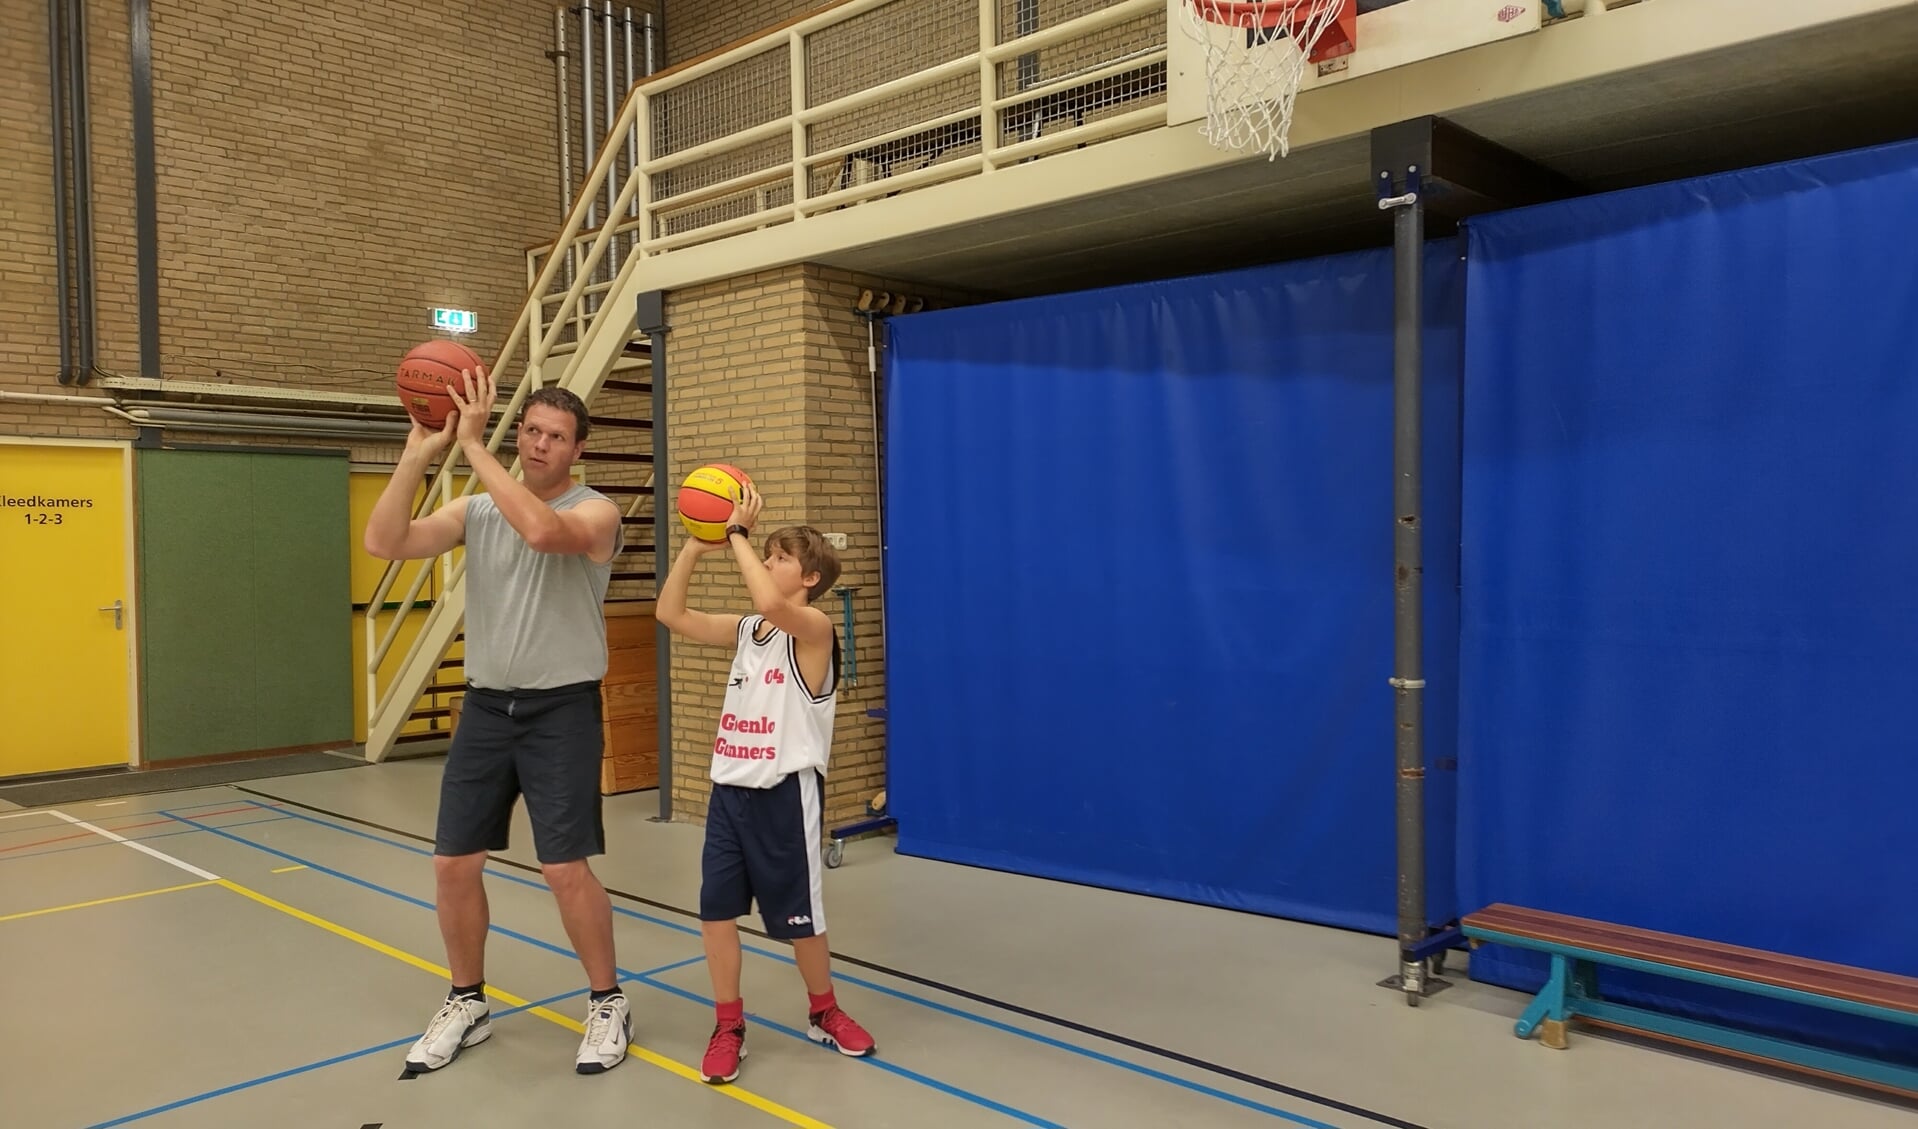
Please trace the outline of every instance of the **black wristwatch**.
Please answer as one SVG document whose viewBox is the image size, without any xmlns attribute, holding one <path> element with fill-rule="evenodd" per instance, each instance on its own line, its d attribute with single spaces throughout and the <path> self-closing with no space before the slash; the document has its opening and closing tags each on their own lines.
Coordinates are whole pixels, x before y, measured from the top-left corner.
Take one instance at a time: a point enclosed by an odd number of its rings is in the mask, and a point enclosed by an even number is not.
<svg viewBox="0 0 1918 1129">
<path fill-rule="evenodd" d="M 728 541 L 735 535 L 741 535 L 747 537 L 750 543 L 750 531 L 746 526 L 734 524 L 727 527 L 726 534 Z"/>
</svg>

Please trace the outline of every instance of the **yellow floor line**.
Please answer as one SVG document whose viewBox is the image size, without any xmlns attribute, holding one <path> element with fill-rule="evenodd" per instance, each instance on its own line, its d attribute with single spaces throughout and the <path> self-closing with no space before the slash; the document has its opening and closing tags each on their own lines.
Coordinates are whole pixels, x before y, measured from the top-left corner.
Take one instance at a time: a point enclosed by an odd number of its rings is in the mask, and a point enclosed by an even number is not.
<svg viewBox="0 0 1918 1129">
<path fill-rule="evenodd" d="M 0 922 L 16 920 L 142 898 L 214 885 L 213 880 L 192 883 L 76 903 L 0 916 Z"/>
<path fill-rule="evenodd" d="M 259 903 L 432 974 L 443 980 L 451 980 L 450 970 L 298 908 L 293 907 L 227 879 L 218 879 L 218 884 Z M 833 1129 L 829 1125 L 733 1084 L 711 1088 L 715 1093 L 741 1102 L 803 1129 Z M 633 1043 L 629 1045 L 629 1054 L 662 1069 L 705 1086 L 697 1070 Z M 585 1027 L 580 1022 L 544 1007 L 529 1007 L 527 1012 L 582 1035 Z M 485 992 L 510 1007 L 526 1007 L 530 1001 L 487 984 Z"/>
<path fill-rule="evenodd" d="M 304 869 L 308 869 L 304 864 L 273 869 L 271 873 L 280 874 Z"/>
</svg>

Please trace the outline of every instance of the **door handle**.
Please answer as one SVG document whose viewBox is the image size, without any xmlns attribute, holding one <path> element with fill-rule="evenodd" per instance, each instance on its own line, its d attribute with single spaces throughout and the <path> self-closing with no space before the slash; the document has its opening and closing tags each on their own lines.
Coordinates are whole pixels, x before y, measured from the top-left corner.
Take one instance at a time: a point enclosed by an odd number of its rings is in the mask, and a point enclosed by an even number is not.
<svg viewBox="0 0 1918 1129">
<path fill-rule="evenodd" d="M 117 600 L 111 605 L 101 607 L 97 610 L 108 611 L 114 612 L 114 625 L 116 630 L 122 629 L 123 601 Z"/>
</svg>

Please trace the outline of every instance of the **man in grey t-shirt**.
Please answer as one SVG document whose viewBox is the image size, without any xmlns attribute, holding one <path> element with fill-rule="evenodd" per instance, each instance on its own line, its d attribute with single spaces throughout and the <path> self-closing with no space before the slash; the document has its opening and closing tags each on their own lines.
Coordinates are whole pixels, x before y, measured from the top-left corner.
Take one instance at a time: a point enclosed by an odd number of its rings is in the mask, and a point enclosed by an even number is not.
<svg viewBox="0 0 1918 1129">
<path fill-rule="evenodd" d="M 629 1006 L 618 984 L 609 899 L 586 859 L 605 851 L 599 785 L 603 746 L 600 684 L 608 663 L 602 603 L 622 540 L 621 513 L 607 497 L 570 479 L 589 430 L 588 412 L 577 395 L 553 387 L 529 394 L 516 432 L 523 479 L 516 479 L 485 446 L 495 393 L 484 367 L 466 375 L 444 429 L 430 433 L 415 422 L 401 458 L 365 529 L 365 549 L 381 559 L 428 559 L 465 545 L 467 694 L 443 772 L 435 853 L 438 915 L 453 979 L 451 991 L 405 1060 L 410 1072 L 437 1070 L 492 1033 L 482 971 L 489 916 L 482 875 L 488 852 L 506 849 L 513 806 L 524 795 L 537 856 L 589 979 L 591 995 L 576 1071 L 601 1073 L 624 1061 L 630 1036 Z M 485 489 L 412 521 L 412 502 L 429 466 L 456 441 Z"/>
</svg>

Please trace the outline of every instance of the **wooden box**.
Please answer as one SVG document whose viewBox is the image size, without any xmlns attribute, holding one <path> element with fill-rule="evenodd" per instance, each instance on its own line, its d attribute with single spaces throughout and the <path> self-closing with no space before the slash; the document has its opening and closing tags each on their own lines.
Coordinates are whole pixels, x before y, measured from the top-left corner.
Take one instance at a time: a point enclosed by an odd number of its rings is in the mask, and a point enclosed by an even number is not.
<svg viewBox="0 0 1918 1129">
<path fill-rule="evenodd" d="M 602 688 L 604 746 L 601 775 L 601 794 L 613 794 L 658 787 L 658 682 L 655 622 L 651 603 L 623 602 L 606 605 L 606 618 L 609 661 Z"/>
</svg>

